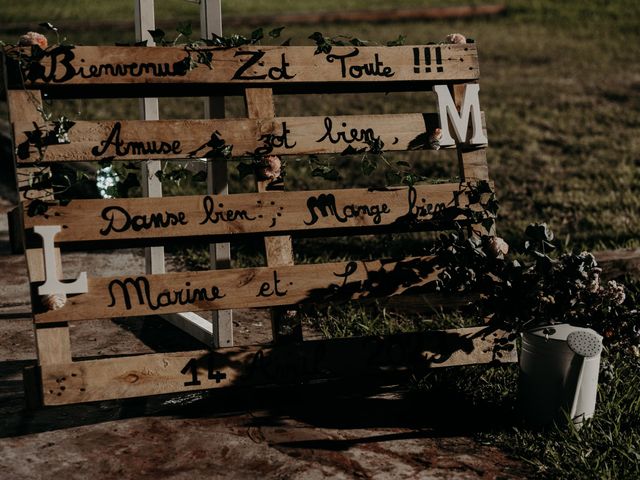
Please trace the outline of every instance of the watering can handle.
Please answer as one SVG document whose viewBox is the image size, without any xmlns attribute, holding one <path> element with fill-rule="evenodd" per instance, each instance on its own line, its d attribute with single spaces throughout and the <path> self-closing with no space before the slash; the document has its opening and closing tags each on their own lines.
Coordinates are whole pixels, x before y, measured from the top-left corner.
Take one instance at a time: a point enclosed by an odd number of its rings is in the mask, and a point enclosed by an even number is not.
<svg viewBox="0 0 640 480">
<path fill-rule="evenodd" d="M 574 392 L 572 404 L 570 412 L 570 419 L 573 420 L 576 414 L 579 397 L 581 390 L 581 386 L 583 379 L 584 370 L 585 362 L 585 357 L 578 355 L 577 356 L 580 362 L 576 384 Z"/>
</svg>

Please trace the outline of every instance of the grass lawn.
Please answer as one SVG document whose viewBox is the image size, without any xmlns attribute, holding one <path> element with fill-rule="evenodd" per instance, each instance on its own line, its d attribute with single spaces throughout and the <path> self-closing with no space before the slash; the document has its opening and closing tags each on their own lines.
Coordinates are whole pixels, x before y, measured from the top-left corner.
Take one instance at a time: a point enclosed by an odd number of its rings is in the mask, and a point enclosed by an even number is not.
<svg viewBox="0 0 640 480">
<path fill-rule="evenodd" d="M 489 144 L 488 161 L 501 205 L 497 231 L 511 244 L 521 244 L 523 227 L 532 222 L 547 222 L 562 242 L 575 248 L 595 250 L 640 245 L 640 11 L 640 3 L 635 0 L 507 1 L 508 14 L 493 18 L 423 23 L 352 24 L 287 27 L 282 36 L 293 37 L 292 44 L 311 44 L 307 37 L 315 30 L 329 36 L 344 34 L 381 42 L 406 34 L 408 44 L 441 41 L 449 33 L 460 32 L 477 40 L 481 70 L 481 102 L 487 118 Z M 481 440 L 502 446 L 530 463 L 548 478 L 640 478 L 640 360 L 626 354 L 610 351 L 604 353 L 597 417 L 580 431 L 559 429 L 537 433 L 519 424 L 514 412 L 517 368 L 472 368 L 436 373 L 416 383 L 417 389 L 436 391 L 446 385 L 473 404 L 491 407 L 494 415 L 505 415 L 478 435 Z M 79 20 L 130 22 L 134 11 L 130 0 L 114 0 L 109 2 L 26 0 L 0 4 L 0 16 L 6 23 L 32 25 L 46 20 L 58 26 L 70 43 L 101 44 L 133 40 L 132 26 L 115 25 L 113 29 L 75 29 Z M 435 104 L 431 96 L 371 95 L 364 105 L 361 96 L 343 95 L 338 100 L 325 96 L 279 97 L 276 111 L 281 114 L 384 112 L 416 111 L 416 104 L 424 103 L 423 111 L 434 111 Z M 454 318 L 429 319 L 347 307 L 337 313 L 333 309 L 319 327 L 329 336 L 385 332 L 453 324 L 462 320 Z M 324 2 L 250 0 L 239 2 L 222 2 L 224 15 L 302 11 L 377 8 L 416 5 L 443 5 L 434 1 L 331 0 Z M 97 100 L 55 106 L 72 118 L 95 118 L 136 117 L 137 102 L 121 101 L 108 108 Z M 157 20 L 167 31 L 185 19 L 197 25 L 198 6 L 191 1 L 158 1 Z M 405 157 L 433 177 L 445 178 L 454 175 L 454 158 L 411 153 Z M 168 100 L 161 105 L 164 118 L 192 115 L 200 109 L 201 101 Z M 304 163 L 291 160 L 288 181 L 295 186 L 331 186 L 310 178 Z M 348 185 L 361 176 L 354 164 L 336 157 L 333 161 Z M 362 248 L 358 242 L 346 245 L 337 241 L 332 248 L 337 258 Z M 241 99 L 229 99 L 228 115 L 244 116 Z M 316 254 L 313 243 L 302 243 L 306 253 L 298 261 L 314 261 Z M 636 299 L 638 284 L 632 284 L 628 294 Z M 15 43 L 15 38 L 1 32 L 0 39 Z M 198 251 L 190 253 L 190 261 L 199 263 Z M 380 243 L 373 250 L 399 247 Z M 243 188 L 244 184 L 234 179 L 233 188 Z M 346 314 L 347 321 L 333 321 Z"/>
</svg>

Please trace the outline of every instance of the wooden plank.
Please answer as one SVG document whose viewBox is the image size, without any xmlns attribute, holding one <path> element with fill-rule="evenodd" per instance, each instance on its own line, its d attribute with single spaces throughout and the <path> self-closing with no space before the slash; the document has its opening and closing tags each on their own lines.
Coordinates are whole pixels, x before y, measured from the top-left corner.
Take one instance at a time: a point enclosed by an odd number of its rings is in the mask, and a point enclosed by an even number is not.
<svg viewBox="0 0 640 480">
<path fill-rule="evenodd" d="M 456 144 L 460 176 L 461 180 L 466 182 L 489 181 L 488 166 L 486 156 L 486 149 L 462 144 Z M 466 85 L 452 85 L 450 88 L 452 92 L 452 96 L 456 104 L 456 106 L 460 111 L 463 102 Z M 496 228 L 494 223 L 488 230 L 483 224 L 475 224 L 470 226 L 470 230 L 477 234 L 492 235 L 496 235 Z"/>
<path fill-rule="evenodd" d="M 598 264 L 603 270 L 602 276 L 606 279 L 615 279 L 626 276 L 634 277 L 636 279 L 640 277 L 640 248 L 631 249 L 622 249 L 593 252 Z"/>
<path fill-rule="evenodd" d="M 272 335 L 275 343 L 302 341 L 302 325 L 296 318 L 296 311 L 272 308 L 270 313 L 271 317 Z M 245 92 L 245 102 L 248 118 L 253 119 L 263 118 L 270 119 L 276 117 L 272 90 L 265 88 L 247 88 Z M 290 235 L 275 237 L 265 237 L 264 241 L 267 266 L 294 265 L 292 241 Z M 284 190 L 284 182 L 282 176 L 266 180 L 261 180 L 256 177 L 256 189 L 261 193 L 271 190 Z M 283 140 L 286 133 L 283 129 Z M 268 151 L 264 154 L 275 154 Z"/>
<path fill-rule="evenodd" d="M 248 119 L 129 121 L 77 121 L 69 131 L 69 143 L 48 145 L 42 153 L 29 141 L 35 129 L 31 122 L 19 122 L 14 125 L 14 137 L 20 148 L 17 162 L 24 163 L 72 162 L 76 161 L 176 159 L 215 157 L 217 152 L 212 146 L 216 140 L 223 140 L 226 145 L 232 145 L 232 156 L 237 157 L 255 154 L 271 155 L 340 154 L 348 147 L 368 149 L 373 141 L 381 140 L 385 151 L 396 151 L 430 149 L 429 138 L 439 125 L 439 117 L 437 113 L 423 114 L 410 114 L 320 116 L 267 118 L 255 115 Z M 54 124 L 38 125 L 44 132 L 54 131 Z"/>
<path fill-rule="evenodd" d="M 52 89 L 72 85 L 93 85 L 201 84 L 237 84 L 243 86 L 259 87 L 280 84 L 317 84 L 349 82 L 361 83 L 435 81 L 439 82 L 473 80 L 478 78 L 478 59 L 475 45 L 458 45 L 443 44 L 391 47 L 376 46 L 366 47 L 333 47 L 329 54 L 315 54 L 316 48 L 305 46 L 244 46 L 235 48 L 191 47 L 187 46 L 150 48 L 97 46 L 58 46 L 47 49 L 41 61 L 22 72 L 28 87 L 47 86 Z M 11 60 L 20 54 L 20 48 L 6 46 L 4 50 L 9 62 L 9 68 L 18 68 Z M 10 88 L 21 88 L 15 82 L 18 75 L 9 74 Z M 29 55 L 29 49 L 22 49 L 23 55 Z"/>
<path fill-rule="evenodd" d="M 34 330 L 38 363 L 41 365 L 62 364 L 70 362 L 72 358 L 68 324 L 61 320 L 60 322 L 48 325 L 34 325 Z M 34 248 L 27 248 L 25 253 L 30 282 L 33 284 L 45 281 L 45 270 L 42 249 Z M 40 299 L 32 289 L 32 311 L 36 311 L 41 308 Z M 60 251 L 56 248 L 57 271 L 61 272 L 62 268 Z"/>
<path fill-rule="evenodd" d="M 461 178 L 465 181 L 471 182 L 481 180 L 489 180 L 488 171 L 488 167 L 486 157 L 486 149 L 471 147 L 467 145 L 458 144 L 457 147 L 460 172 Z M 460 111 L 465 92 L 466 85 L 455 85 L 451 87 L 452 95 L 458 109 Z"/>
<path fill-rule="evenodd" d="M 322 340 L 275 346 L 251 346 L 220 349 L 212 352 L 205 350 L 82 361 L 60 365 L 43 367 L 41 373 L 45 405 L 55 405 L 237 386 L 277 385 L 296 384 L 329 379 L 380 375 L 433 368 L 495 362 L 504 363 L 516 361 L 515 350 L 508 346 L 507 333 L 483 327 L 395 335 L 383 337 L 368 337 Z"/>
<path fill-rule="evenodd" d="M 218 270 L 170 273 L 159 275 L 141 275 L 88 278 L 88 292 L 68 297 L 66 304 L 60 309 L 35 313 L 34 320 L 40 324 L 91 319 L 147 315 L 230 308 L 272 307 L 305 303 L 321 303 L 368 299 L 420 292 L 438 276 L 433 257 L 409 257 L 401 260 L 375 260 Z"/>
<path fill-rule="evenodd" d="M 38 361 L 39 365 L 45 365 L 67 363 L 71 361 L 71 355 L 70 338 L 68 324 L 63 321 L 46 326 L 34 325 L 34 332 Z M 40 92 L 14 91 L 7 91 L 7 98 L 11 124 L 15 125 L 17 119 L 25 120 L 37 125 L 41 124 L 43 109 L 42 98 Z M 48 167 L 35 167 L 21 168 L 16 165 L 16 178 L 20 200 L 24 201 L 28 199 L 52 200 L 54 196 L 52 190 L 32 188 L 29 180 L 36 174 L 42 174 L 48 172 Z M 31 283 L 44 281 L 45 277 L 42 250 L 38 248 L 28 248 L 24 251 L 26 259 L 28 276 Z M 40 303 L 40 299 L 32 291 L 32 309 L 39 308 L 34 303 Z M 55 251 L 56 259 L 59 265 L 61 262 L 60 251 Z M 57 271 L 63 271 L 59 267 Z"/>
<path fill-rule="evenodd" d="M 56 243 L 173 238 L 265 233 L 274 235 L 301 231 L 335 229 L 355 229 L 393 227 L 398 230 L 409 230 L 437 224 L 450 225 L 453 220 L 463 220 L 462 208 L 481 209 L 479 205 L 469 203 L 469 186 L 454 183 L 432 185 L 417 185 L 413 187 L 393 187 L 382 190 L 347 189 L 309 191 L 271 191 L 245 194 L 165 197 L 160 204 L 153 198 L 130 198 L 95 200 L 72 200 L 65 206 L 51 205 L 44 215 L 31 216 L 24 214 L 23 222 L 26 229 L 44 225 L 62 225 L 62 230 L 55 236 Z"/>
</svg>

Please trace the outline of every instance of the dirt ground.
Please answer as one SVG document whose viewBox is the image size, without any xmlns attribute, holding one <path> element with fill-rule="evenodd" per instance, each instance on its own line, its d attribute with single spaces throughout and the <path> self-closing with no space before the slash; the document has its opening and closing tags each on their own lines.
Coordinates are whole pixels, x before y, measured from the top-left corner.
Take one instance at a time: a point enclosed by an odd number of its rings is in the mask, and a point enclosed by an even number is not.
<svg viewBox="0 0 640 480">
<path fill-rule="evenodd" d="M 487 427 L 491 419 L 476 419 L 469 409 L 443 417 L 437 405 L 427 405 L 401 387 L 385 388 L 349 384 L 300 388 L 220 391 L 68 406 L 29 411 L 25 409 L 21 370 L 36 361 L 23 255 L 10 255 L 6 215 L 12 202 L 0 198 L 0 477 L 4 479 L 45 478 L 85 479 L 204 478 L 425 478 L 475 479 L 504 478 L 528 478 L 530 474 L 524 465 L 493 447 L 477 443 L 471 436 L 477 425 Z M 124 320 L 84 322 L 70 327 L 74 357 L 148 352 L 174 348 L 200 348 L 196 341 L 157 318 Z M 143 271 L 143 259 L 138 251 L 125 251 L 116 255 L 103 253 L 64 255 L 63 266 L 69 275 L 78 270 L 101 271 L 106 275 L 124 271 Z M 236 311 L 234 320 L 236 344 L 268 342 L 270 326 L 266 312 Z"/>
</svg>

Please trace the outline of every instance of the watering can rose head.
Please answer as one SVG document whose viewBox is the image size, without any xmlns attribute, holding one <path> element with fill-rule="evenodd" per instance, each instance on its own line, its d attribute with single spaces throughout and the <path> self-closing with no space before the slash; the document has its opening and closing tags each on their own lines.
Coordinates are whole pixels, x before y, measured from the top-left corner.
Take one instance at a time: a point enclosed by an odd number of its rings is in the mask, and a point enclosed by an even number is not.
<svg viewBox="0 0 640 480">
<path fill-rule="evenodd" d="M 558 249 L 552 231 L 544 224 L 531 224 L 525 231 L 524 249 L 515 250 L 499 237 L 474 235 L 468 237 L 460 233 L 441 236 L 432 251 L 439 272 L 435 287 L 438 291 L 474 299 L 466 309 L 468 313 L 483 319 L 489 317 L 497 327 L 520 332 L 539 326 L 562 323 L 594 329 L 605 337 L 607 345 L 621 346 L 629 350 L 640 345 L 640 314 L 633 306 L 622 284 L 613 280 L 603 281 L 601 277 L 602 271 L 591 252 L 556 254 Z"/>
</svg>

